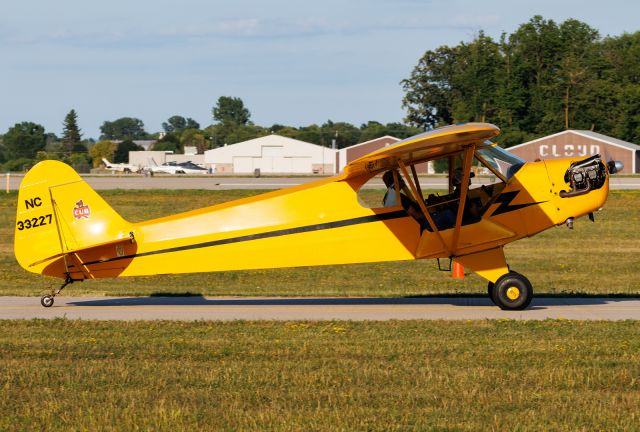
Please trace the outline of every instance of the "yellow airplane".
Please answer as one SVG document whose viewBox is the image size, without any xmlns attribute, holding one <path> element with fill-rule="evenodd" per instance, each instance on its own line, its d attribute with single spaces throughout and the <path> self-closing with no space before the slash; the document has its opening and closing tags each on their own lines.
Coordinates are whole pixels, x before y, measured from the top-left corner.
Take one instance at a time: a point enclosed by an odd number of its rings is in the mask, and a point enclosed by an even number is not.
<svg viewBox="0 0 640 432">
<path fill-rule="evenodd" d="M 484 123 L 469 123 L 439 128 L 396 143 L 351 162 L 340 175 L 310 183 L 140 223 L 125 221 L 69 166 L 57 161 L 41 161 L 26 174 L 20 187 L 15 232 L 15 256 L 22 267 L 31 272 L 65 279 L 61 287 L 42 297 L 42 306 L 51 307 L 57 294 L 69 283 L 97 278 L 341 264 L 436 258 L 455 260 L 487 280 L 491 301 L 504 310 L 526 309 L 534 293 L 528 278 L 508 268 L 502 246 L 560 224 L 572 225 L 574 219 L 601 209 L 608 195 L 608 174 L 616 171 L 616 163 L 605 164 L 599 155 L 583 159 L 563 159 L 526 163 L 489 141 L 500 133 L 496 126 Z M 441 159 L 449 168 L 449 194 L 423 196 L 415 165 Z M 388 188 L 383 201 L 371 208 L 360 204 L 358 192 L 364 184 L 381 176 Z M 483 169 L 497 179 L 490 185 L 471 185 L 472 169 Z"/>
</svg>

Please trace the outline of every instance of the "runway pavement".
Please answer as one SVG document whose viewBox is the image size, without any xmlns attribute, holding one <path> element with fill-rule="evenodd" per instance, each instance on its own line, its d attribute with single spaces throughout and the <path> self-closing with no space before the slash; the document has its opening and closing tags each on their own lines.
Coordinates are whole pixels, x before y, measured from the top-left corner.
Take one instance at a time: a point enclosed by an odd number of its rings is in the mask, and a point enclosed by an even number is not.
<svg viewBox="0 0 640 432">
<path fill-rule="evenodd" d="M 295 177 L 224 177 L 213 175 L 195 177 L 175 176 L 161 176 L 147 177 L 135 174 L 126 175 L 118 174 L 95 176 L 83 176 L 84 180 L 96 190 L 123 189 L 202 189 L 213 190 L 236 189 L 279 189 L 309 182 L 323 178 L 319 176 Z M 614 190 L 625 189 L 640 189 L 640 177 L 614 177 L 610 178 L 610 189 Z M 426 176 L 420 177 L 421 187 L 429 189 L 446 189 L 448 185 L 446 178 L 442 176 Z M 9 179 L 9 190 L 17 190 L 22 179 L 23 175 L 12 175 Z M 385 187 L 381 181 L 367 183 L 367 187 Z M 479 178 L 474 181 L 483 184 L 491 184 L 491 178 Z"/>
<path fill-rule="evenodd" d="M 56 297 L 54 307 L 43 308 L 38 297 L 0 297 L 0 319 L 61 318 L 91 320 L 179 320 L 184 321 L 207 320 L 225 321 L 230 320 L 344 320 L 364 321 L 369 320 L 407 320 L 411 319 L 440 320 L 474 320 L 497 319 L 532 320 L 557 319 L 584 320 L 640 320 L 640 298 L 572 297 L 535 298 L 529 309 L 522 311 L 503 311 L 494 306 L 487 297 L 432 297 L 410 298 L 282 298 L 212 297 L 63 297 Z"/>
</svg>

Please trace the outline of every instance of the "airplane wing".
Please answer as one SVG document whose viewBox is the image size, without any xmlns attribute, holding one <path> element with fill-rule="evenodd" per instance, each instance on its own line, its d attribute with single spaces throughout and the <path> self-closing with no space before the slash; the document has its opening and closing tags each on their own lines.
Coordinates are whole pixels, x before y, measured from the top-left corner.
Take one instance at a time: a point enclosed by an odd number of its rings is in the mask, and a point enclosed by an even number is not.
<svg viewBox="0 0 640 432">
<path fill-rule="evenodd" d="M 460 151 L 469 144 L 478 144 L 497 136 L 500 132 L 499 128 L 491 124 L 485 123 L 466 123 L 443 127 L 414 136 L 368 154 L 351 162 L 345 167 L 344 178 L 354 177 L 367 173 L 374 173 L 393 168 L 398 166 L 397 160 L 401 159 L 405 165 L 418 161 L 422 162 L 439 158 Z"/>
</svg>

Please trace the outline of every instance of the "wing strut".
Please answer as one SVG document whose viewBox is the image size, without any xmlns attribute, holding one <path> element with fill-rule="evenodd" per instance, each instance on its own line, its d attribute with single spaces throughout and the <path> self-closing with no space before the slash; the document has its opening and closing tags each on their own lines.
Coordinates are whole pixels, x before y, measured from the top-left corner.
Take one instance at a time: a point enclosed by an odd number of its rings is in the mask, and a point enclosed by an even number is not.
<svg viewBox="0 0 640 432">
<path fill-rule="evenodd" d="M 412 179 L 409 174 L 405 165 L 401 159 L 397 160 L 399 166 L 402 171 L 405 178 L 408 183 L 415 198 L 419 206 L 426 218 L 430 226 L 442 244 L 443 247 L 447 252 L 449 256 L 452 256 L 451 250 L 450 250 L 428 211 L 424 202 L 420 197 L 418 193 L 417 189 Z"/>
<path fill-rule="evenodd" d="M 473 157 L 475 150 L 475 145 L 470 145 L 464 149 L 463 176 L 460 193 L 457 215 L 452 240 L 452 249 L 454 253 L 457 249 L 460 231 L 462 223 L 463 214 L 466 206 L 466 198 L 469 186 L 470 174 Z"/>
<path fill-rule="evenodd" d="M 415 166 L 415 164 L 413 164 L 410 166 L 417 190 L 419 199 L 423 201 L 424 201 L 424 199 L 420 184 L 418 178 Z"/>
</svg>

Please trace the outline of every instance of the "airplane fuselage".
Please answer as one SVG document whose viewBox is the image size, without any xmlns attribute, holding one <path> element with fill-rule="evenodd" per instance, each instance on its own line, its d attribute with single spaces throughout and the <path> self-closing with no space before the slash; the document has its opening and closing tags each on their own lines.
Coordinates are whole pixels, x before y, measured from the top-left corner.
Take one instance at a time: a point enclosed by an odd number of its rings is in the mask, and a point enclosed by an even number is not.
<svg viewBox="0 0 640 432">
<path fill-rule="evenodd" d="M 420 225 L 401 208 L 366 208 L 358 203 L 357 191 L 372 175 L 366 175 L 341 181 L 331 178 L 304 185 L 162 218 L 128 225 L 135 242 L 124 242 L 118 251 L 110 245 L 78 252 L 75 277 L 84 278 L 220 271 L 387 261 L 462 256 L 493 249 L 595 211 L 603 205 L 608 193 L 608 182 L 601 188 L 580 196 L 563 198 L 559 194 L 568 187 L 562 179 L 571 160 L 555 160 L 525 164 L 507 184 L 479 221 L 462 226 L 457 247 L 452 245 L 453 228 L 439 231 L 446 245 L 440 241 L 435 232 L 420 229 Z M 47 273 L 58 277 L 63 273 L 62 263 L 51 264 Z"/>
</svg>

